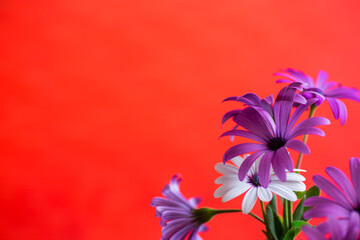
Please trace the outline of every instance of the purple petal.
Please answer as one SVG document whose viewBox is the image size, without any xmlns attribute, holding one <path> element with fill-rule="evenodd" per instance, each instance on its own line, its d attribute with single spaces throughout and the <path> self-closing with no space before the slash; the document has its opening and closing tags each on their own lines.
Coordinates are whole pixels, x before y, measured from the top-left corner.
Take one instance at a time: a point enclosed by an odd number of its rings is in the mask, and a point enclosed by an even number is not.
<svg viewBox="0 0 360 240">
<path fill-rule="evenodd" d="M 319 101 L 315 98 L 311 99 L 309 99 L 305 105 L 301 105 L 296 109 L 292 115 L 292 116 L 289 121 L 287 128 L 287 132 L 289 132 L 291 130 L 298 119 L 303 113 L 306 110 L 313 104 L 317 101 Z"/>
<path fill-rule="evenodd" d="M 296 88 L 294 88 L 286 87 L 281 90 L 278 95 L 274 104 L 274 117 L 277 129 L 276 135 L 280 137 L 284 137 L 284 135 L 289 119 L 292 107 L 293 107 L 294 99 L 296 92 Z"/>
<path fill-rule="evenodd" d="M 347 119 L 347 109 L 344 103 L 340 100 L 336 99 L 337 104 L 338 102 L 339 112 L 339 116 L 341 125 L 344 125 Z"/>
<path fill-rule="evenodd" d="M 323 235 L 322 233 L 321 233 L 315 228 L 305 225 L 300 229 L 302 229 L 309 239 L 310 240 L 326 240 L 326 239 Z"/>
<path fill-rule="evenodd" d="M 231 130 L 222 134 L 220 137 L 229 136 L 238 136 L 248 138 L 265 144 L 267 142 L 260 137 L 248 131 L 242 130 Z"/>
<path fill-rule="evenodd" d="M 325 170 L 326 172 L 337 185 L 341 188 L 352 203 L 352 205 L 355 207 L 357 205 L 357 201 L 356 194 L 350 181 L 344 173 L 337 168 L 333 167 L 327 167 Z"/>
<path fill-rule="evenodd" d="M 320 129 L 312 127 L 308 127 L 310 128 L 303 128 L 299 129 L 296 131 L 292 131 L 290 136 L 287 138 L 292 139 L 302 135 L 309 134 L 321 136 L 325 136 L 325 132 Z"/>
<path fill-rule="evenodd" d="M 323 177 L 319 175 L 315 175 L 313 178 L 314 183 L 330 197 L 332 198 L 340 204 L 345 208 L 346 208 L 349 210 L 353 209 L 353 208 L 349 201 L 339 189 L 333 184 L 329 181 Z"/>
<path fill-rule="evenodd" d="M 302 128 L 308 128 L 317 126 L 322 125 L 329 125 L 330 123 L 331 122 L 327 119 L 323 117 L 311 117 L 313 118 L 308 118 L 302 121 L 294 127 L 290 133 L 291 134 L 293 134 L 294 131 L 297 131 Z"/>
<path fill-rule="evenodd" d="M 286 173 L 285 168 L 283 164 L 276 151 L 273 158 L 272 165 L 274 171 L 277 177 L 282 181 L 286 181 Z"/>
<path fill-rule="evenodd" d="M 349 99 L 352 100 L 360 102 L 360 98 L 359 94 L 360 92 L 356 89 L 343 87 L 340 87 L 336 88 L 325 93 L 326 97 L 339 98 Z"/>
<path fill-rule="evenodd" d="M 295 169 L 294 168 L 293 162 L 289 153 L 285 147 L 282 147 L 276 151 L 277 158 L 278 158 L 280 162 L 281 160 L 283 167 L 291 172 Z"/>
<path fill-rule="evenodd" d="M 231 111 L 230 111 L 224 114 L 224 115 L 222 119 L 222 124 L 223 124 L 229 119 L 235 116 L 241 112 L 243 110 L 233 110 Z"/>
<path fill-rule="evenodd" d="M 360 224 L 359 213 L 358 213 L 355 211 L 353 211 L 350 216 L 349 224 L 348 226 L 347 233 L 344 239 L 356 239 L 359 233 L 360 228 Z"/>
<path fill-rule="evenodd" d="M 176 211 L 166 211 L 162 214 L 162 219 L 163 217 L 164 221 L 170 221 L 178 219 L 187 218 L 189 218 L 190 221 L 192 221 L 192 214 L 190 212 Z"/>
<path fill-rule="evenodd" d="M 324 71 L 320 70 L 317 77 L 316 86 L 317 88 L 322 89 L 324 88 L 325 84 L 328 79 L 328 74 Z"/>
<path fill-rule="evenodd" d="M 291 83 L 295 81 L 293 80 L 283 79 L 279 79 L 278 81 L 277 79 L 275 83 Z"/>
<path fill-rule="evenodd" d="M 259 165 L 259 169 L 258 173 L 261 186 L 265 188 L 267 188 L 269 184 L 270 176 L 270 165 L 274 155 L 274 152 L 272 151 L 268 151 L 270 152 L 265 153 L 261 160 Z"/>
<path fill-rule="evenodd" d="M 310 154 L 310 150 L 306 145 L 306 144 L 299 140 L 295 139 L 291 140 L 285 144 L 285 147 L 287 147 L 304 154 Z"/>
<path fill-rule="evenodd" d="M 168 223 L 167 226 L 162 229 L 162 240 L 170 240 L 171 237 L 177 232 L 185 228 L 191 230 L 191 219 L 189 222 L 189 219 L 177 219 Z"/>
<path fill-rule="evenodd" d="M 266 121 L 262 115 L 263 114 L 260 114 L 258 110 L 252 107 L 247 107 L 242 111 L 234 117 L 234 121 L 239 125 L 251 132 L 266 140 L 272 137 L 272 135 Z M 263 110 L 262 108 L 263 112 L 267 112 Z"/>
<path fill-rule="evenodd" d="M 348 217 L 349 213 L 349 211 L 342 207 L 338 205 L 339 206 L 333 205 L 328 205 L 330 206 L 324 205 L 326 206 L 315 207 L 317 208 L 312 208 L 308 210 L 304 213 L 304 218 L 307 219 L 313 218 L 332 217 Z"/>
<path fill-rule="evenodd" d="M 337 103 L 335 98 L 327 98 L 327 101 L 329 104 L 335 119 L 338 119 L 339 117 L 339 108 L 338 103 Z"/>
<path fill-rule="evenodd" d="M 264 153 L 264 151 L 259 151 L 252 154 L 245 159 L 244 160 L 239 169 L 238 176 L 240 181 L 243 181 L 246 176 L 248 173 L 251 167 L 257 158 L 261 156 L 260 155 Z M 266 156 L 266 153 L 265 154 Z"/>
<path fill-rule="evenodd" d="M 240 155 L 251 152 L 256 151 L 262 151 L 267 150 L 267 146 L 263 145 L 265 144 L 253 143 L 242 143 L 244 144 L 239 144 L 232 147 L 226 151 L 223 157 L 223 161 L 224 163 L 233 158 Z"/>
<path fill-rule="evenodd" d="M 354 188 L 355 191 L 357 195 L 358 203 L 360 206 L 360 159 L 358 158 L 351 158 L 350 161 L 350 172 L 352 181 Z"/>
</svg>

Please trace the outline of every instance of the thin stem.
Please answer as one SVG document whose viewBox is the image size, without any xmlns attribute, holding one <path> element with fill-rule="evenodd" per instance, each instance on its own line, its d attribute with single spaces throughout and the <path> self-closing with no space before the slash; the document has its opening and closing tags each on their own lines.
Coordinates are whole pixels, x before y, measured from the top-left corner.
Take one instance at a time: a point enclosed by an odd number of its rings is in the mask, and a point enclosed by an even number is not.
<svg viewBox="0 0 360 240">
<path fill-rule="evenodd" d="M 242 210 L 236 209 L 221 209 L 219 210 L 213 210 L 214 212 L 214 214 L 228 213 L 237 212 L 242 212 Z M 264 224 L 264 222 L 261 218 L 256 215 L 252 213 L 249 213 L 249 215 L 253 217 L 257 220 Z"/>
<path fill-rule="evenodd" d="M 271 233 L 270 233 L 268 225 L 265 211 L 263 202 L 261 201 L 260 200 L 261 208 L 264 220 L 264 224 L 266 228 L 266 231 L 267 239 L 271 239 Z"/>
<path fill-rule="evenodd" d="M 314 104 L 310 106 L 309 117 L 307 118 L 312 118 L 315 112 L 316 107 Z M 301 153 L 299 153 L 299 155 L 296 166 L 297 170 L 299 168 L 302 160 L 303 154 Z M 306 144 L 308 138 L 308 134 L 306 134 L 305 136 L 304 134 L 303 141 Z"/>
<path fill-rule="evenodd" d="M 292 227 L 293 219 L 292 207 L 293 209 L 293 202 L 289 201 L 288 206 L 288 217 L 289 217 L 288 221 L 289 225 L 289 229 L 293 228 Z"/>
<path fill-rule="evenodd" d="M 289 206 L 289 201 L 285 199 L 283 201 L 283 220 L 285 231 L 286 233 L 289 228 L 289 213 L 288 211 L 289 209 L 288 204 Z"/>
</svg>

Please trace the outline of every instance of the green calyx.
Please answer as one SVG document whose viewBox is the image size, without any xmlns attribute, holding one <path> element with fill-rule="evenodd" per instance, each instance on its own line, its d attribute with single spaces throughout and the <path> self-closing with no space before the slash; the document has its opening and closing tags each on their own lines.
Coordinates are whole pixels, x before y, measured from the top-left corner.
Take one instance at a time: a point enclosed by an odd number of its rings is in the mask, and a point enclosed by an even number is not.
<svg viewBox="0 0 360 240">
<path fill-rule="evenodd" d="M 199 209 L 194 209 L 192 212 L 193 217 L 195 222 L 196 222 L 200 225 L 205 223 L 209 221 L 216 215 L 221 213 L 240 212 L 241 212 L 241 210 L 231 209 L 218 210 L 209 208 L 201 208 Z"/>
</svg>

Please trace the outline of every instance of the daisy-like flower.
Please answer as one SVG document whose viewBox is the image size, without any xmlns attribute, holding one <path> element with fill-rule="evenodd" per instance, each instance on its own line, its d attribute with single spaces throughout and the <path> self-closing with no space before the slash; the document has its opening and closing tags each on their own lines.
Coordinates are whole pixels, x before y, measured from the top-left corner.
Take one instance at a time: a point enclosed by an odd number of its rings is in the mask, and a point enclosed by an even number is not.
<svg viewBox="0 0 360 240">
<path fill-rule="evenodd" d="M 303 96 L 308 99 L 316 97 L 320 100 L 316 102 L 316 105 L 320 105 L 325 99 L 329 104 L 335 118 L 335 119 L 339 119 L 342 125 L 346 122 L 347 116 L 347 109 L 344 103 L 339 99 L 348 99 L 360 102 L 360 93 L 357 89 L 345 87 L 342 86 L 338 83 L 332 81 L 328 81 L 328 74 L 324 71 L 320 71 L 315 82 L 313 78 L 300 71 L 289 68 L 285 70 L 285 73 L 276 73 L 273 75 L 278 76 L 284 77 L 287 79 L 282 79 L 275 81 L 278 83 L 288 83 L 299 82 L 303 84 L 304 89 L 302 93 Z"/>
<path fill-rule="evenodd" d="M 183 240 L 188 236 L 187 240 L 200 240 L 202 239 L 197 233 L 207 231 L 207 227 L 203 224 L 210 220 L 213 215 L 209 215 L 207 209 L 196 209 L 201 200 L 200 198 L 191 198 L 188 200 L 182 195 L 179 188 L 179 184 L 182 179 L 176 174 L 171 180 L 170 183 L 165 186 L 162 193 L 165 198 L 161 197 L 154 197 L 150 206 L 156 207 L 156 216 L 161 218 L 160 224 L 163 226 L 161 240 Z"/>
<path fill-rule="evenodd" d="M 214 192 L 214 197 L 218 198 L 222 197 L 222 202 L 226 202 L 246 192 L 242 204 L 242 210 L 244 214 L 248 214 L 252 209 L 258 197 L 262 201 L 267 202 L 272 199 L 272 192 L 290 201 L 296 201 L 297 197 L 294 191 L 305 191 L 306 187 L 304 183 L 305 179 L 303 176 L 297 173 L 286 172 L 286 181 L 284 182 L 280 181 L 276 175 L 272 174 L 266 188 L 260 182 L 261 176 L 259 176 L 259 172 L 260 156 L 251 167 L 243 181 L 239 181 L 238 174 L 239 167 L 243 164 L 245 159 L 250 156 L 245 154 L 244 158 L 239 156 L 232 159 L 233 164 L 225 163 L 227 164 L 219 163 L 215 165 L 215 169 L 224 175 L 215 180 L 215 184 L 223 184 Z"/>
<path fill-rule="evenodd" d="M 314 207 L 304 213 L 304 218 L 308 219 L 313 218 L 326 218 L 330 219 L 317 227 L 318 230 L 310 231 L 310 234 L 314 232 L 321 233 L 325 235 L 330 233 L 334 236 L 344 236 L 344 238 L 330 238 L 333 239 L 360 239 L 360 158 L 350 158 L 350 171 L 352 183 L 342 171 L 334 167 L 328 167 L 325 171 L 335 183 L 333 183 L 318 174 L 313 177 L 314 182 L 321 190 L 327 194 L 330 198 L 320 197 L 311 197 L 304 202 L 305 207 L 306 206 Z M 354 236 L 358 238 L 345 238 L 345 236 Z"/>
<path fill-rule="evenodd" d="M 258 143 L 244 143 L 236 145 L 227 150 L 223 158 L 224 163 L 233 158 L 240 155 L 253 152 L 250 156 L 246 158 L 239 170 L 238 176 L 240 181 L 244 180 L 250 168 L 258 157 L 263 155 L 260 162 L 259 167 L 260 184 L 265 188 L 268 186 L 270 178 L 270 171 L 271 165 L 278 178 L 282 181 L 286 181 L 286 170 L 292 172 L 294 169 L 293 162 L 287 148 L 306 154 L 310 153 L 309 148 L 301 141 L 294 138 L 302 135 L 309 134 L 324 136 L 325 134 L 322 130 L 315 128 L 316 126 L 330 124 L 329 120 L 322 117 L 315 117 L 304 120 L 296 125 L 295 124 L 304 111 L 317 101 L 317 99 L 310 99 L 304 104 L 300 104 L 291 116 L 291 111 L 294 104 L 297 92 L 302 83 L 292 83 L 280 91 L 274 103 L 271 107 L 271 111 L 256 105 L 250 105 L 244 109 L 231 111 L 225 114 L 223 118 L 223 123 L 231 118 L 236 124 L 236 129 L 239 125 L 246 130 L 234 129 L 224 133 L 220 136 L 238 136 L 247 138 Z"/>
</svg>

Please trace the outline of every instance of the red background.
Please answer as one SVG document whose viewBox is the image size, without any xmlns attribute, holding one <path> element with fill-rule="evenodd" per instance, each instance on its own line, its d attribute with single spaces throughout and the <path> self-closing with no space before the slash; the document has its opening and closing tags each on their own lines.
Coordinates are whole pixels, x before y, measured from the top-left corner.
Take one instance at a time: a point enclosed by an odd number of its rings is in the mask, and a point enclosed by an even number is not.
<svg viewBox="0 0 360 240">
<path fill-rule="evenodd" d="M 287 67 L 301 69 L 314 76 L 321 68 L 329 73 L 331 79 L 359 89 L 360 37 L 359 28 L 360 24 L 359 5 L 356 1 L 221 1 L 207 0 L 143 1 L 94 1 L 31 1 L 9 0 L 0 2 L 0 208 L 0 238 L 8 240 L 59 239 L 159 239 L 161 229 L 154 209 L 149 206 L 152 197 L 157 196 L 173 174 L 181 173 L 184 178 L 182 189 L 185 196 L 201 195 L 204 200 L 202 206 L 233 208 L 241 206 L 241 197 L 222 205 L 220 199 L 213 199 L 214 181 L 219 175 L 214 169 L 214 165 L 221 160 L 223 152 L 232 144 L 226 139 L 219 140 L 221 115 L 238 105 L 220 102 L 226 97 L 254 91 L 263 97 L 276 93 L 282 86 L 274 84 L 273 73 Z M 308 186 L 312 184 L 311 177 L 329 165 L 337 166 L 348 173 L 348 159 L 352 156 L 360 156 L 358 139 L 360 115 L 360 104 L 346 100 L 349 111 L 349 119 L 343 128 L 333 117 L 327 104 L 322 105 L 316 115 L 327 116 L 333 122 L 331 126 L 321 127 L 327 134 L 326 138 L 311 137 L 308 142 L 313 154 L 305 157 L 302 167 L 307 170 Z M 210 224 L 210 231 L 201 235 L 207 240 L 230 239 L 262 239 L 261 226 L 250 217 L 240 214 L 216 216 Z"/>
</svg>

